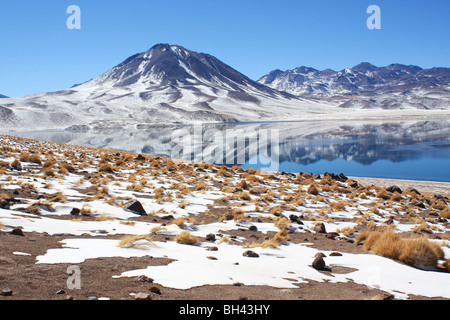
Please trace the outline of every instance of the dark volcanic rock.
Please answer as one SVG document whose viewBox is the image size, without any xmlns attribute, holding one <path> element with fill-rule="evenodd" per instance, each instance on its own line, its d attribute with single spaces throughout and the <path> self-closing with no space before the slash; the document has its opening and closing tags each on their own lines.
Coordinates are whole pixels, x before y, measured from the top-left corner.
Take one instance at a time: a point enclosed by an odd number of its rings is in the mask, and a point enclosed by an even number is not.
<svg viewBox="0 0 450 320">
<path fill-rule="evenodd" d="M 140 215 L 147 215 L 147 214 L 141 203 L 137 200 L 132 200 L 126 204 L 126 209 Z"/>
</svg>

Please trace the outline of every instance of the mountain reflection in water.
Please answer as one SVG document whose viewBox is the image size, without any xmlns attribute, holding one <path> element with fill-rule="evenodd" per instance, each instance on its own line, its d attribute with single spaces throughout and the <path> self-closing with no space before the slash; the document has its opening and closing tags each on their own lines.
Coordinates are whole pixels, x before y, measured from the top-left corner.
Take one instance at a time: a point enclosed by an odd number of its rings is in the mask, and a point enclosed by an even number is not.
<svg viewBox="0 0 450 320">
<path fill-rule="evenodd" d="M 450 120 L 434 121 L 404 121 L 400 122 L 362 121 L 337 122 L 333 121 L 280 122 L 258 123 L 183 125 L 170 126 L 156 125 L 146 125 L 139 129 L 117 129 L 82 131 L 48 131 L 12 133 L 18 136 L 49 141 L 101 148 L 120 150 L 230 165 L 241 165 L 246 168 L 250 167 L 290 172 L 308 172 L 319 173 L 328 172 L 343 173 L 348 176 L 357 176 L 450 182 Z"/>
</svg>

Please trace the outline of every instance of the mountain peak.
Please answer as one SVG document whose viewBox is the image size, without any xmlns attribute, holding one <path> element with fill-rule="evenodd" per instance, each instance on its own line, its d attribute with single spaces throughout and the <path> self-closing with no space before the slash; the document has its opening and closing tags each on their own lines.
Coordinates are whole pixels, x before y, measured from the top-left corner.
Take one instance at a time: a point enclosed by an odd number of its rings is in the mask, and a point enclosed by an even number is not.
<svg viewBox="0 0 450 320">
<path fill-rule="evenodd" d="M 361 72 L 367 71 L 374 70 L 378 68 L 374 65 L 368 62 L 362 62 L 352 68 L 351 69 L 355 71 L 363 71 Z"/>
</svg>

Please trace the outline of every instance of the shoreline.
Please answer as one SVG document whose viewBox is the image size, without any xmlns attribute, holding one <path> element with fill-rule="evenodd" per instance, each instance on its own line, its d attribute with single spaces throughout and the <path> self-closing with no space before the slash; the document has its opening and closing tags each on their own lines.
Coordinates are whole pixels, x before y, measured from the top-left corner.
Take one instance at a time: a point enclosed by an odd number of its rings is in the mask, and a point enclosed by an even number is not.
<svg viewBox="0 0 450 320">
<path fill-rule="evenodd" d="M 450 182 L 439 181 L 417 180 L 390 178 L 360 177 L 350 176 L 347 177 L 364 185 L 369 185 L 371 184 L 382 187 L 387 187 L 395 185 L 403 189 L 414 188 L 420 192 L 440 194 L 450 197 Z M 138 156 L 140 153 L 128 151 L 93 147 L 78 145 L 68 144 L 28 138 L 19 137 L 14 135 L 6 134 L 0 132 L 0 137 L 14 138 L 45 143 L 52 143 L 65 146 L 69 146 L 79 148 L 85 148 L 95 150 L 99 150 L 112 153 L 117 152 L 122 152 Z M 151 154 L 143 154 L 152 157 L 156 156 L 169 159 L 176 163 L 196 163 L 195 161 L 168 157 Z M 267 172 L 258 168 L 257 170 L 270 174 L 272 172 Z M 291 173 L 296 174 L 296 172 L 288 172 Z"/>
</svg>

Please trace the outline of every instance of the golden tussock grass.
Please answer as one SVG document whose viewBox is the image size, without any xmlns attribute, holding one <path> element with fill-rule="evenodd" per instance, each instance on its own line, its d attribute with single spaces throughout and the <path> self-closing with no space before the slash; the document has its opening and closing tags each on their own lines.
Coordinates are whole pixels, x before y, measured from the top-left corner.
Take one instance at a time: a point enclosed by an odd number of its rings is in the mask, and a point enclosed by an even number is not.
<svg viewBox="0 0 450 320">
<path fill-rule="evenodd" d="M 308 193 L 314 195 L 318 195 L 320 192 L 320 190 L 317 183 L 313 183 L 308 187 L 307 191 Z"/>
<path fill-rule="evenodd" d="M 253 248 L 257 247 L 268 248 L 268 247 L 279 248 L 280 245 L 289 240 L 288 233 L 289 233 L 287 229 L 282 229 L 273 236 L 272 238 L 259 243 L 255 242 L 249 245 L 247 245 L 243 246 L 246 248 Z"/>
<path fill-rule="evenodd" d="M 247 192 L 239 192 L 236 194 L 237 198 L 244 200 L 251 200 L 251 197 L 249 193 Z"/>
<path fill-rule="evenodd" d="M 417 267 L 433 267 L 437 265 L 438 260 L 443 259 L 444 253 L 440 245 L 430 241 L 426 237 L 414 238 L 404 238 L 399 234 L 396 233 L 390 228 L 383 232 L 379 231 L 372 231 L 362 232 L 356 237 L 355 242 L 359 242 L 364 241 L 363 246 L 366 251 L 370 251 L 378 255 L 402 262 L 409 265 Z"/>
<path fill-rule="evenodd" d="M 329 204 L 330 208 L 336 211 L 340 211 L 344 210 L 347 205 L 349 205 L 350 204 L 346 201 L 340 201 L 338 202 L 333 202 Z"/>
<path fill-rule="evenodd" d="M 249 186 L 246 180 L 244 179 L 240 181 L 236 186 L 236 188 L 242 189 L 244 190 L 248 190 L 249 188 Z"/>
<path fill-rule="evenodd" d="M 120 239 L 120 241 L 118 245 L 120 247 L 127 247 L 138 248 L 142 248 L 135 244 L 136 241 L 141 240 L 146 240 L 151 242 L 153 240 L 152 239 L 151 235 L 126 235 Z"/>
<path fill-rule="evenodd" d="M 450 219 L 450 208 L 448 207 L 447 207 L 443 209 L 440 214 L 440 217 L 447 219 Z"/>
<path fill-rule="evenodd" d="M 175 237 L 175 241 L 178 243 L 183 244 L 194 245 L 198 243 L 199 242 L 198 238 L 187 231 L 183 231 Z"/>
<path fill-rule="evenodd" d="M 47 167 L 42 170 L 42 174 L 47 178 L 52 177 L 56 177 L 56 173 L 51 167 Z"/>
<path fill-rule="evenodd" d="M 202 181 L 198 183 L 197 183 L 194 189 L 195 189 L 195 191 L 205 190 L 207 188 L 207 184 L 203 181 Z"/>
<path fill-rule="evenodd" d="M 21 153 L 20 156 L 19 160 L 23 162 L 29 162 L 37 164 L 42 164 L 42 162 L 39 154 L 34 154 L 36 153 L 31 154 L 26 152 L 25 153 Z"/>
<path fill-rule="evenodd" d="M 101 172 L 114 173 L 114 169 L 113 166 L 107 163 L 102 163 L 104 164 L 100 164 L 98 168 L 98 171 Z"/>
<path fill-rule="evenodd" d="M 179 204 L 178 207 L 182 209 L 185 209 L 188 204 L 186 201 L 182 200 Z"/>
<path fill-rule="evenodd" d="M 62 192 L 56 192 L 56 193 L 50 196 L 48 200 L 50 202 L 56 202 L 65 203 L 67 200 L 64 196 Z"/>
<path fill-rule="evenodd" d="M 343 235 L 348 237 L 353 235 L 355 232 L 353 228 L 349 226 L 339 229 L 336 230 L 337 233 L 342 233 Z"/>
<path fill-rule="evenodd" d="M 176 218 L 172 220 L 168 223 L 167 224 L 167 225 L 171 225 L 174 224 L 178 226 L 178 227 L 182 229 L 184 227 L 184 223 L 189 219 L 186 217 L 178 217 L 180 218 Z"/>
<path fill-rule="evenodd" d="M 112 216 L 104 215 L 102 215 L 97 217 L 94 219 L 97 221 L 117 220 L 117 218 Z"/>
</svg>

